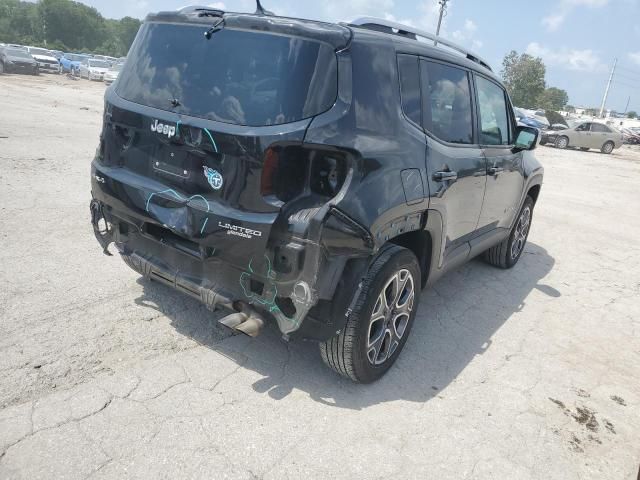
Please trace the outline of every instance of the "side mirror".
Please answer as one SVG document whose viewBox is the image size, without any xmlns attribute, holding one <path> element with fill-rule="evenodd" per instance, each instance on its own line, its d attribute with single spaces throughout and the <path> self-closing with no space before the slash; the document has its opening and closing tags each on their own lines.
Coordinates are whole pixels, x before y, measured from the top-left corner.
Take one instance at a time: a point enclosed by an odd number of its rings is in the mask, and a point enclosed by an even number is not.
<svg viewBox="0 0 640 480">
<path fill-rule="evenodd" d="M 518 126 L 516 130 L 516 137 L 515 150 L 519 151 L 528 150 L 532 150 L 536 148 L 538 142 L 539 132 L 536 128 L 523 126 Z"/>
</svg>

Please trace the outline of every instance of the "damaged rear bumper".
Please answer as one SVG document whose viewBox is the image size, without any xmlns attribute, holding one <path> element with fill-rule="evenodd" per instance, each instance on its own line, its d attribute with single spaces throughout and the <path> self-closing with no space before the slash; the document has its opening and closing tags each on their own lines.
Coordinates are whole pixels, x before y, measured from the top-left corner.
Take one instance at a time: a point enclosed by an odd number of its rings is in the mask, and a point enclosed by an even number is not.
<svg viewBox="0 0 640 480">
<path fill-rule="evenodd" d="M 92 170 L 92 191 L 91 213 L 95 236 L 107 254 L 109 244 L 114 243 L 127 264 L 146 278 L 162 283 L 199 300 L 212 310 L 221 308 L 234 314 L 221 321 L 232 328 L 252 334 L 261 326 L 262 319 L 274 319 L 282 333 L 288 337 L 324 340 L 336 334 L 336 328 L 330 318 L 312 318 L 308 313 L 321 300 L 331 300 L 348 258 L 371 255 L 373 243 L 367 231 L 341 212 L 330 205 L 290 217 L 295 226 L 286 229 L 305 233 L 283 236 L 247 221 L 237 228 L 231 212 L 216 216 L 215 207 L 204 218 L 200 201 L 191 205 L 188 199 L 163 199 L 153 206 L 155 199 L 138 186 L 123 183 L 116 173 L 94 165 Z M 244 238 L 254 230 L 269 231 L 267 238 Z M 131 198 L 138 195 L 143 203 L 136 208 L 132 201 L 122 202 L 125 193 Z M 270 223 L 275 224 L 277 215 L 273 215 Z M 172 217 L 172 229 L 167 225 Z"/>
</svg>

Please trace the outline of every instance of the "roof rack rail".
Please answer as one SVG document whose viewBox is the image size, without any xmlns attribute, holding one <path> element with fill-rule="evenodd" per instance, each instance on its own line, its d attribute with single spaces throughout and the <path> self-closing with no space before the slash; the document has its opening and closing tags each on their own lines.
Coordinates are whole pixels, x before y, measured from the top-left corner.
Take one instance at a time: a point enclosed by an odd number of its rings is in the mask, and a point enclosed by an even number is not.
<svg viewBox="0 0 640 480">
<path fill-rule="evenodd" d="M 350 25 L 398 35 L 416 40 L 419 37 L 434 41 L 434 45 L 441 44 L 464 55 L 468 59 L 486 68 L 490 71 L 492 70 L 488 63 L 480 57 L 469 51 L 463 47 L 455 43 L 429 32 L 395 22 L 373 17 L 361 17 L 349 23 Z"/>
</svg>

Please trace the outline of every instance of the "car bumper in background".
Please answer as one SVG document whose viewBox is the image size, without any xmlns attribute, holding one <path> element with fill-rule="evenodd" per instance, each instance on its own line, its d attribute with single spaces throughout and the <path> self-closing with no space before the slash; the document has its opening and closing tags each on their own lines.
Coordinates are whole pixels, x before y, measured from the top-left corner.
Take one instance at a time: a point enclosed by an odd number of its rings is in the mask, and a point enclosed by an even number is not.
<svg viewBox="0 0 640 480">
<path fill-rule="evenodd" d="M 58 73 L 59 71 L 59 64 L 48 63 L 38 62 L 38 67 L 40 72 L 45 72 Z"/>
</svg>

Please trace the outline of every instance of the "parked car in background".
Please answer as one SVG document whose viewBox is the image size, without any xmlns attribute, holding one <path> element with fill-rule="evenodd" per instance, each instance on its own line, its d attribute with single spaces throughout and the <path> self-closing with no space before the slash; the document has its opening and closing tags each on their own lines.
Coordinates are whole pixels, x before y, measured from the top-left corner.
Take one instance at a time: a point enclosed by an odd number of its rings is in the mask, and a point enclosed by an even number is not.
<svg viewBox="0 0 640 480">
<path fill-rule="evenodd" d="M 115 63 L 105 74 L 103 80 L 108 85 L 112 83 L 116 80 L 123 65 L 122 63 Z"/>
<path fill-rule="evenodd" d="M 621 131 L 623 135 L 623 143 L 631 145 L 640 145 L 640 131 L 635 131 L 629 128 L 622 128 Z"/>
<path fill-rule="evenodd" d="M 95 80 L 102 81 L 104 76 L 110 68 L 110 64 L 105 60 L 101 60 L 93 58 L 89 58 L 82 62 L 80 68 L 80 78 L 86 78 L 89 80 Z"/>
<path fill-rule="evenodd" d="M 576 147 L 585 151 L 591 149 L 598 149 L 603 153 L 608 154 L 612 153 L 615 148 L 619 148 L 623 143 L 623 136 L 621 132 L 617 131 L 606 125 L 595 122 L 586 122 L 580 124 L 576 127 L 557 131 L 546 131 L 542 133 L 541 145 L 552 144 L 557 148 L 564 149 L 568 147 Z"/>
<path fill-rule="evenodd" d="M 59 63 L 56 57 L 49 50 L 41 48 L 28 46 L 27 49 L 28 51 L 36 61 L 38 65 L 40 72 L 59 73 Z"/>
<path fill-rule="evenodd" d="M 22 49 L 13 47 L 2 47 L 0 50 L 0 73 L 25 73 L 34 75 L 38 75 L 39 71 L 37 62 L 26 49 Z"/>
<path fill-rule="evenodd" d="M 60 60 L 60 73 L 72 73 L 78 75 L 80 70 L 80 66 L 83 60 L 89 58 L 88 56 L 80 54 L 64 53 Z"/>
<path fill-rule="evenodd" d="M 518 108 L 514 108 L 514 112 L 517 121 L 519 125 L 533 127 L 539 130 L 543 129 L 546 125 L 544 124 L 533 117 L 528 115 L 524 110 Z"/>
<path fill-rule="evenodd" d="M 50 51 L 57 60 L 58 60 L 63 56 L 63 52 L 56 50 L 50 50 Z"/>
</svg>

